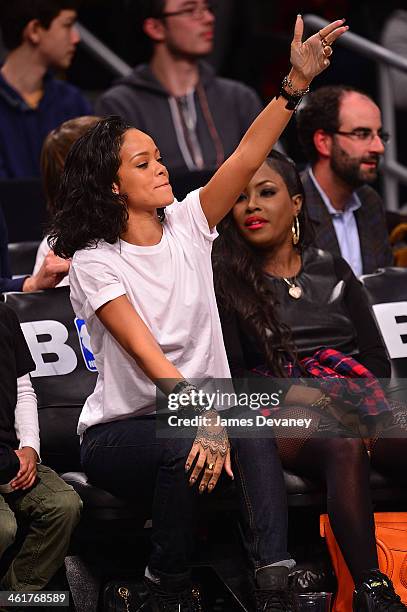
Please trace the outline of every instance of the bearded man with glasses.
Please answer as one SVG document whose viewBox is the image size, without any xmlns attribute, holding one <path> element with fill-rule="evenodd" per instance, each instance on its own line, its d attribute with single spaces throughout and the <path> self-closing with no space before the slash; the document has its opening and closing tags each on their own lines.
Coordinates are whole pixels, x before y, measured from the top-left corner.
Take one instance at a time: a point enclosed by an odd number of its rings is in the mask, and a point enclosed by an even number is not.
<svg viewBox="0 0 407 612">
<path fill-rule="evenodd" d="M 158 145 L 168 169 L 181 173 L 193 170 L 215 170 L 233 152 L 249 126 L 262 109 L 260 99 L 252 89 L 238 82 L 216 77 L 211 65 L 201 60 L 213 50 L 216 3 L 212 0 L 141 0 L 137 3 L 138 13 L 142 18 L 144 32 L 150 39 L 153 49 L 149 63 L 137 66 L 128 77 L 123 78 L 97 101 L 96 110 L 99 115 L 117 114 L 130 124 L 150 134 Z"/>
<path fill-rule="evenodd" d="M 383 203 L 379 195 L 370 185 L 377 180 L 379 164 L 390 135 L 383 129 L 380 110 L 367 94 L 345 86 L 326 86 L 315 91 L 306 99 L 306 105 L 297 113 L 297 127 L 299 139 L 310 165 L 302 175 L 306 196 L 308 214 L 315 233 L 314 244 L 319 247 L 345 259 L 352 268 L 356 276 L 373 272 L 378 268 L 392 265 L 393 258 L 389 242 Z"/>
</svg>

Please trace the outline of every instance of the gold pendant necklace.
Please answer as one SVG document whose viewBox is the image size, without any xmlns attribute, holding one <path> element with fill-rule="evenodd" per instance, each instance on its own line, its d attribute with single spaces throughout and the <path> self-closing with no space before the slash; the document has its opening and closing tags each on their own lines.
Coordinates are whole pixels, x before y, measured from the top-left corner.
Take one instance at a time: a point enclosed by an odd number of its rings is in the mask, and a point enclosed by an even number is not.
<svg viewBox="0 0 407 612">
<path fill-rule="evenodd" d="M 288 292 L 291 297 L 295 299 L 299 299 L 301 297 L 302 293 L 302 289 L 292 281 L 284 277 L 282 278 L 285 282 L 289 287 L 289 288 Z"/>
</svg>

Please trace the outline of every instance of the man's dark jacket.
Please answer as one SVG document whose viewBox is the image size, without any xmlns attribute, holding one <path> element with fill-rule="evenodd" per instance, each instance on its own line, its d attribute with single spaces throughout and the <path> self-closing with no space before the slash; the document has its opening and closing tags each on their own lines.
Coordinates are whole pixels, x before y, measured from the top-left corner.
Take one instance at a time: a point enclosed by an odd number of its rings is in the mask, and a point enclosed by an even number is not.
<svg viewBox="0 0 407 612">
<path fill-rule="evenodd" d="M 377 269 L 393 265 L 393 257 L 389 241 L 384 209 L 382 200 L 377 192 L 368 185 L 364 185 L 356 191 L 362 206 L 354 212 L 358 229 L 364 274 L 374 273 Z M 307 213 L 315 235 L 313 244 L 322 249 L 328 251 L 337 256 L 341 255 L 340 249 L 331 217 L 307 169 L 301 175 L 305 192 Z"/>
</svg>

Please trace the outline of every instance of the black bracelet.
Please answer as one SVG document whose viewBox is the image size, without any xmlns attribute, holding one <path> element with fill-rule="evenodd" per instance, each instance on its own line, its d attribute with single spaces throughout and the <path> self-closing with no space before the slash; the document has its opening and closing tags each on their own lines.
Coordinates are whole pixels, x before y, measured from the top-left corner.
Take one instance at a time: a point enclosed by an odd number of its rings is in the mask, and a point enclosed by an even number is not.
<svg viewBox="0 0 407 612">
<path fill-rule="evenodd" d="M 179 403 L 177 411 L 187 411 L 192 409 L 194 412 L 200 414 L 206 412 L 210 407 L 204 392 L 197 389 L 197 387 L 186 380 L 182 380 L 176 384 L 171 393 L 180 396 L 189 396 L 190 402 L 186 405 L 180 402 Z"/>
<path fill-rule="evenodd" d="M 291 81 L 287 75 L 283 80 L 281 86 L 277 99 L 282 96 L 287 102 L 285 107 L 287 110 L 294 111 L 296 110 L 301 101 L 303 96 L 309 93 L 309 86 L 302 90 L 294 88 L 292 81 Z M 287 91 L 286 86 L 292 92 L 290 93 Z"/>
<path fill-rule="evenodd" d="M 287 99 L 287 103 L 285 107 L 287 110 L 294 111 L 296 110 L 301 101 L 303 96 L 297 96 L 291 95 L 282 87 L 280 90 L 279 94 L 277 96 L 277 100 L 279 97 L 283 97 L 286 101 Z"/>
</svg>

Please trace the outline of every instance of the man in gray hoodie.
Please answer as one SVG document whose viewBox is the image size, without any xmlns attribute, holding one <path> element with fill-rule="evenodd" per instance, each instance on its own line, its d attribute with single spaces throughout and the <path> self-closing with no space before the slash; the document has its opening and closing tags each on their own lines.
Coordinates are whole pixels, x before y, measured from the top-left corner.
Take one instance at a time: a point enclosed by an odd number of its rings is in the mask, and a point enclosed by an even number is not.
<svg viewBox="0 0 407 612">
<path fill-rule="evenodd" d="M 168 168 L 180 172 L 191 170 L 209 170 L 217 168 L 234 150 L 247 129 L 262 108 L 259 98 L 253 90 L 239 82 L 216 77 L 212 68 L 200 59 L 212 51 L 215 19 L 214 4 L 211 0 L 143 0 L 143 30 L 153 43 L 153 52 L 149 64 L 138 65 L 130 75 L 120 80 L 97 101 L 96 112 L 100 115 L 118 114 L 130 124 L 150 134 L 159 146 L 161 154 Z"/>
</svg>

